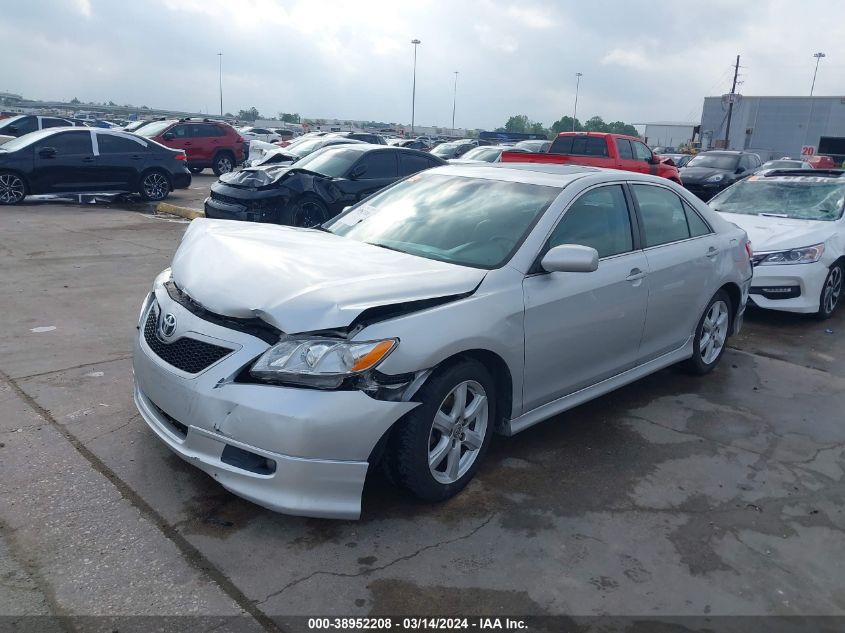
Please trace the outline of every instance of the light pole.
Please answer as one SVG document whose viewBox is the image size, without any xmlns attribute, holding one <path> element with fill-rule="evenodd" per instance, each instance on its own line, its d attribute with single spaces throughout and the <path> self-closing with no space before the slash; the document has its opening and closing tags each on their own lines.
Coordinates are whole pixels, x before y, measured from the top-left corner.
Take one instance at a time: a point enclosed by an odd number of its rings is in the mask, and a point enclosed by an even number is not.
<svg viewBox="0 0 845 633">
<path fill-rule="evenodd" d="M 822 52 L 818 52 L 812 55 L 816 58 L 816 62 L 815 69 L 812 82 L 810 96 L 812 97 L 813 95 L 815 82 L 819 64 L 821 58 L 824 58 L 826 55 Z"/>
<path fill-rule="evenodd" d="M 417 51 L 417 46 L 422 42 L 416 38 L 410 41 L 414 46 L 414 59 L 413 74 L 412 97 L 412 112 L 411 133 L 412 137 L 414 135 L 415 113 L 415 93 L 416 73 Z"/>
<path fill-rule="evenodd" d="M 455 134 L 455 123 L 456 101 L 456 92 L 457 82 L 459 71 L 454 71 L 455 78 L 454 82 L 453 101 L 452 126 L 452 131 L 453 137 Z"/>
<path fill-rule="evenodd" d="M 219 58 L 219 87 L 220 109 L 220 113 L 221 119 L 223 116 L 223 107 L 222 84 L 222 52 L 218 52 L 217 54 Z"/>
<path fill-rule="evenodd" d="M 572 129 L 573 133 L 576 129 L 577 109 L 580 80 L 582 73 L 580 72 L 576 72 L 576 91 L 573 116 Z"/>
</svg>

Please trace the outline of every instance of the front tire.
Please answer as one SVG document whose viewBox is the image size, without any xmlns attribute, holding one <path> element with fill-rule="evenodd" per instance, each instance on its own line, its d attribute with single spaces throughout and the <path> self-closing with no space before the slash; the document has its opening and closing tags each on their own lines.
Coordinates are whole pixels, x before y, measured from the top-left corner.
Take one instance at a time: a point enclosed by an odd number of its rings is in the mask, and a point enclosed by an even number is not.
<svg viewBox="0 0 845 633">
<path fill-rule="evenodd" d="M 143 200 L 156 202 L 166 199 L 170 193 L 171 187 L 168 177 L 161 170 L 153 170 L 145 173 L 142 176 L 139 188 L 139 194 Z"/>
<path fill-rule="evenodd" d="M 235 161 L 234 156 L 227 152 L 220 152 L 214 159 L 212 168 L 215 175 L 219 177 L 222 174 L 231 172 L 235 167 Z"/>
<path fill-rule="evenodd" d="M 843 286 L 843 264 L 839 263 L 835 263 L 830 268 L 820 295 L 820 299 L 819 310 L 816 315 L 820 320 L 825 320 L 831 317 L 839 304 Z"/>
<path fill-rule="evenodd" d="M 326 206 L 317 196 L 306 195 L 300 197 L 288 206 L 286 213 L 284 214 L 282 223 L 291 226 L 303 228 L 310 228 L 323 223 L 328 219 L 328 210 Z"/>
<path fill-rule="evenodd" d="M 201 173 L 204 169 L 203 167 L 190 167 L 189 169 L 192 174 L 196 175 Z"/>
<path fill-rule="evenodd" d="M 719 290 L 708 303 L 695 331 L 693 356 L 685 362 L 684 367 L 691 373 L 695 375 L 704 375 L 713 370 L 723 355 L 731 328 L 733 311 L 731 299 L 724 290 Z"/>
<path fill-rule="evenodd" d="M 28 193 L 28 189 L 25 180 L 19 175 L 13 172 L 0 172 L 0 205 L 12 205 L 21 203 Z"/>
<path fill-rule="evenodd" d="M 392 432 L 384 459 L 392 481 L 418 498 L 427 501 L 442 501 L 459 493 L 474 476 L 489 446 L 496 417 L 496 408 L 494 382 L 485 367 L 476 360 L 467 359 L 437 371 L 428 380 L 415 396 L 423 403 L 404 417 Z"/>
</svg>

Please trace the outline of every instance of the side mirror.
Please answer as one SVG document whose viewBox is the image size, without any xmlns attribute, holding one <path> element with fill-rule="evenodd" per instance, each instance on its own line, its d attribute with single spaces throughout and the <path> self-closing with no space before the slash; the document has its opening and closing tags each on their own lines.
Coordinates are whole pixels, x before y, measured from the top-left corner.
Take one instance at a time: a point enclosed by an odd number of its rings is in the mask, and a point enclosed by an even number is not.
<svg viewBox="0 0 845 633">
<path fill-rule="evenodd" d="M 54 158 L 57 153 L 55 148 L 51 147 L 44 147 L 39 149 L 38 153 L 39 157 L 44 158 Z"/>
<path fill-rule="evenodd" d="M 175 139 L 175 135 L 171 132 L 168 132 L 163 135 L 163 139 L 166 140 L 170 141 Z"/>
<path fill-rule="evenodd" d="M 582 245 L 564 244 L 550 249 L 541 260 L 541 267 L 548 272 L 592 272 L 597 270 L 599 257 L 596 249 Z"/>
<path fill-rule="evenodd" d="M 742 167 L 738 167 L 735 171 L 735 174 L 738 175 L 744 174 L 746 170 Z"/>
<path fill-rule="evenodd" d="M 352 169 L 349 174 L 349 178 L 353 180 L 361 177 L 367 171 L 367 167 L 364 165 L 358 165 Z"/>
</svg>

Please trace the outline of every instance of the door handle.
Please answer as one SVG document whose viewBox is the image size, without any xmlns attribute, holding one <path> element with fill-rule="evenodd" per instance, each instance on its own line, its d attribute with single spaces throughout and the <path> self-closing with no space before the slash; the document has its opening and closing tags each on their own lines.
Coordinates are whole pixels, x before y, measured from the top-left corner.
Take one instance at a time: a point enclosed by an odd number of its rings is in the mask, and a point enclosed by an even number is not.
<svg viewBox="0 0 845 633">
<path fill-rule="evenodd" d="M 135 160 L 141 160 L 142 158 L 142 156 L 138 155 L 134 155 L 130 156 L 130 159 Z"/>
<path fill-rule="evenodd" d="M 712 258 L 716 256 L 718 254 L 719 250 L 714 247 L 711 246 L 708 250 L 706 254 L 707 258 Z"/>
<path fill-rule="evenodd" d="M 642 279 L 646 277 L 646 273 L 638 268 L 633 268 L 630 272 L 626 279 L 628 281 L 634 281 Z"/>
<path fill-rule="evenodd" d="M 86 163 L 94 162 L 94 157 L 92 157 L 88 156 L 88 157 L 83 158 L 83 162 L 88 162 Z"/>
</svg>

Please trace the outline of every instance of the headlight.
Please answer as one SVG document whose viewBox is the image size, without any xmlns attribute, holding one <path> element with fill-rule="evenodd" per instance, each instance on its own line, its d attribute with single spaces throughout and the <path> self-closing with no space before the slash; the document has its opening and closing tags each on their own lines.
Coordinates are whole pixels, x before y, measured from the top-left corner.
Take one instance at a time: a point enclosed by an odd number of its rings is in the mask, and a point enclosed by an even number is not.
<svg viewBox="0 0 845 633">
<path fill-rule="evenodd" d="M 348 377 L 368 371 L 383 361 L 398 344 L 398 340 L 392 339 L 377 341 L 356 342 L 327 338 L 292 338 L 282 341 L 269 349 L 256 361 L 250 371 L 252 376 L 266 381 L 297 384 L 323 388 L 336 388 Z"/>
<path fill-rule="evenodd" d="M 765 255 L 758 265 L 793 264 L 815 263 L 819 260 L 824 251 L 824 243 L 812 246 L 785 251 L 774 252 Z"/>
<path fill-rule="evenodd" d="M 718 183 L 725 179 L 725 175 L 723 174 L 716 174 L 707 178 L 706 178 L 704 182 L 709 183 Z"/>
<path fill-rule="evenodd" d="M 152 291 L 155 292 L 155 290 L 164 286 L 164 284 L 172 279 L 172 272 L 171 268 L 166 268 L 160 273 L 156 277 L 153 282 Z"/>
</svg>

